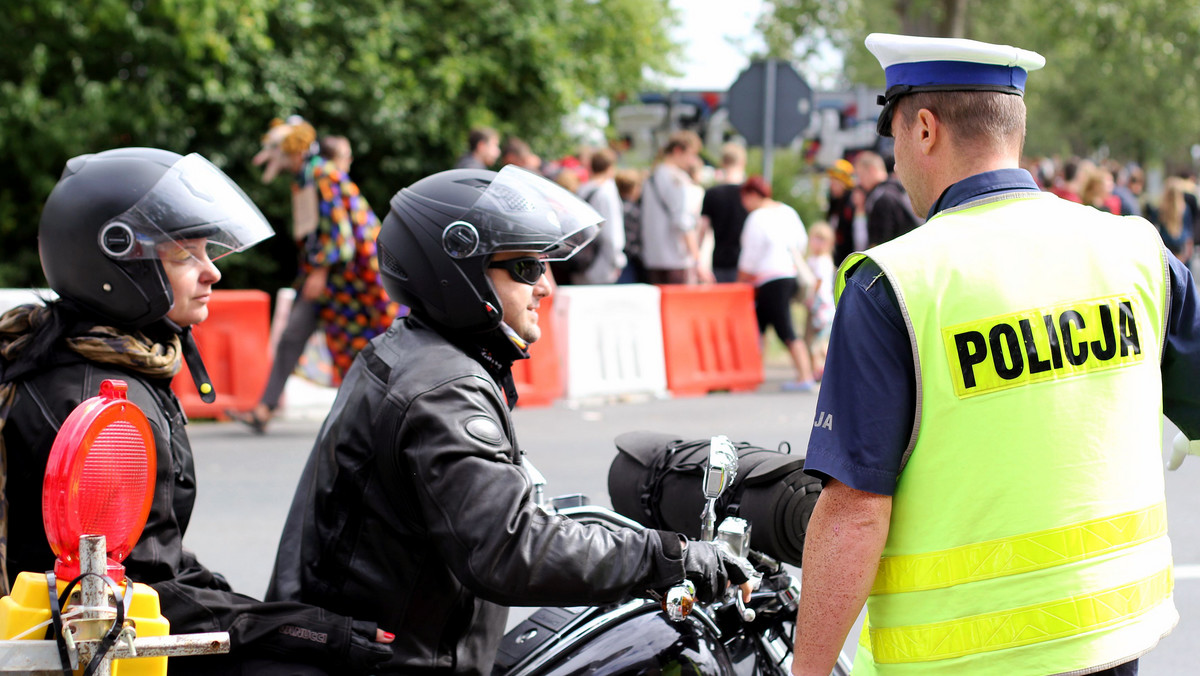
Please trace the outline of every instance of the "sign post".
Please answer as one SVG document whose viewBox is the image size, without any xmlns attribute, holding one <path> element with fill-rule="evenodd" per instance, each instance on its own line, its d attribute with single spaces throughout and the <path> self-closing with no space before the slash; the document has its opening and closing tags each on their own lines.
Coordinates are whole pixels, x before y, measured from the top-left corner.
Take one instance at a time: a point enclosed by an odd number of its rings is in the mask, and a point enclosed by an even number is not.
<svg viewBox="0 0 1200 676">
<path fill-rule="evenodd" d="M 730 122 L 745 139 L 748 145 L 763 147 L 763 176 L 769 184 L 772 178 L 773 150 L 775 146 L 786 147 L 801 132 L 808 127 L 811 118 L 813 91 L 789 63 L 778 60 L 754 61 L 732 84 L 726 96 Z"/>
</svg>

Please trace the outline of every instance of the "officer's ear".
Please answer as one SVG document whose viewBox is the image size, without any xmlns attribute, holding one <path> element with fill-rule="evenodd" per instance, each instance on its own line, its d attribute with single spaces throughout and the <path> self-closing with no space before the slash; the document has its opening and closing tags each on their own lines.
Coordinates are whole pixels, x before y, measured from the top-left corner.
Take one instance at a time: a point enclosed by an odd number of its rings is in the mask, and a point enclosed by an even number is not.
<svg viewBox="0 0 1200 676">
<path fill-rule="evenodd" d="M 914 116 L 912 133 L 917 146 L 925 156 L 931 154 L 938 143 L 944 142 L 945 128 L 935 114 L 927 108 L 920 108 Z"/>
</svg>

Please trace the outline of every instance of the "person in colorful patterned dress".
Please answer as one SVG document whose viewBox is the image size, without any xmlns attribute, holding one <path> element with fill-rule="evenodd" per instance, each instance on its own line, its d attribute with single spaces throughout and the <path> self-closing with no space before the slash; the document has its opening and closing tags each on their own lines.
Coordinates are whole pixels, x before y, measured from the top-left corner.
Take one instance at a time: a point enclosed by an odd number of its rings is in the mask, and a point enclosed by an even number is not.
<svg viewBox="0 0 1200 676">
<path fill-rule="evenodd" d="M 379 229 L 379 221 L 347 172 L 353 157 L 349 140 L 340 136 L 322 137 L 317 156 L 294 158 L 295 177 L 302 190 L 312 185 L 317 203 L 315 226 L 300 243 L 303 251 L 297 297 L 278 345 L 268 382 L 257 404 L 249 412 L 227 411 L 231 417 L 250 426 L 261 435 L 277 407 L 287 379 L 295 368 L 311 335 L 323 327 L 332 361 L 332 383 L 337 385 L 357 353 L 374 337 L 384 332 L 401 311 L 401 307 L 390 301 L 378 280 L 375 240 Z"/>
<path fill-rule="evenodd" d="M 315 269 L 325 270 L 326 282 L 320 313 L 333 363 L 334 382 L 338 384 L 357 354 L 373 337 L 385 332 L 400 311 L 400 306 L 392 302 L 379 282 L 376 243 L 380 222 L 348 173 L 353 158 L 350 143 L 345 137 L 333 136 L 322 140 L 321 156 L 331 158 L 313 168 L 319 199 L 319 226 L 310 239 L 307 254 Z"/>
</svg>

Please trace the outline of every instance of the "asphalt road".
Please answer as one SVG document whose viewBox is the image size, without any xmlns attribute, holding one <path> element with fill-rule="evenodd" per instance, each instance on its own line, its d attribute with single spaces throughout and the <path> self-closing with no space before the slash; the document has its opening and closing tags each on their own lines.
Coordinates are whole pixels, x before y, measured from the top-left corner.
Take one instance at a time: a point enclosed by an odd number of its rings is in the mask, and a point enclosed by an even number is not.
<svg viewBox="0 0 1200 676">
<path fill-rule="evenodd" d="M 787 441 L 795 451 L 803 453 L 813 421 L 816 395 L 779 392 L 780 374 L 768 370 L 768 382 L 756 393 L 714 394 L 697 398 L 648 400 L 569 406 L 564 403 L 541 409 L 516 409 L 514 417 L 519 438 L 531 459 L 546 477 L 550 495 L 580 492 L 589 495 L 593 503 L 608 505 L 607 472 L 615 451 L 612 441 L 620 432 L 650 430 L 697 438 L 720 434 L 770 448 Z M 259 598 L 265 590 L 275 555 L 278 537 L 298 476 L 320 426 L 321 403 L 308 401 L 307 418 L 276 421 L 265 436 L 256 436 L 235 423 L 194 422 L 189 428 L 197 465 L 199 492 L 195 513 L 185 543 L 211 568 L 225 574 L 236 590 Z M 1176 565 L 1175 599 L 1181 615 L 1179 627 L 1152 652 L 1141 660 L 1141 673 L 1151 675 L 1196 674 L 1197 668 L 1191 647 L 1200 644 L 1200 494 L 1200 458 L 1190 458 L 1178 472 L 1167 474 L 1168 511 Z M 1176 432 L 1168 421 L 1163 432 L 1168 443 Z M 857 627 L 846 644 L 852 652 Z"/>
</svg>

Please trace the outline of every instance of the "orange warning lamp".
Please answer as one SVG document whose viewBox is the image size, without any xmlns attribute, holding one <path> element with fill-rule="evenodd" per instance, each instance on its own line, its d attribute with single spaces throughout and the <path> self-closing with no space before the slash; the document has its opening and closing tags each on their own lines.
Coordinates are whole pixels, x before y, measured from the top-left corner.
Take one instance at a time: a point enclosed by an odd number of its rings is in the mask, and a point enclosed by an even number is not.
<svg viewBox="0 0 1200 676">
<path fill-rule="evenodd" d="M 43 519 L 48 540 L 57 558 L 53 571 L 60 580 L 72 580 L 80 575 L 79 540 L 81 535 L 104 535 L 107 549 L 107 575 L 119 585 L 124 579 L 123 560 L 138 542 L 152 505 L 156 476 L 155 442 L 148 420 L 139 408 L 127 399 L 127 384 L 120 380 L 106 380 L 101 383 L 99 395 L 84 402 L 71 413 L 63 424 L 50 452 L 43 487 Z"/>
</svg>

